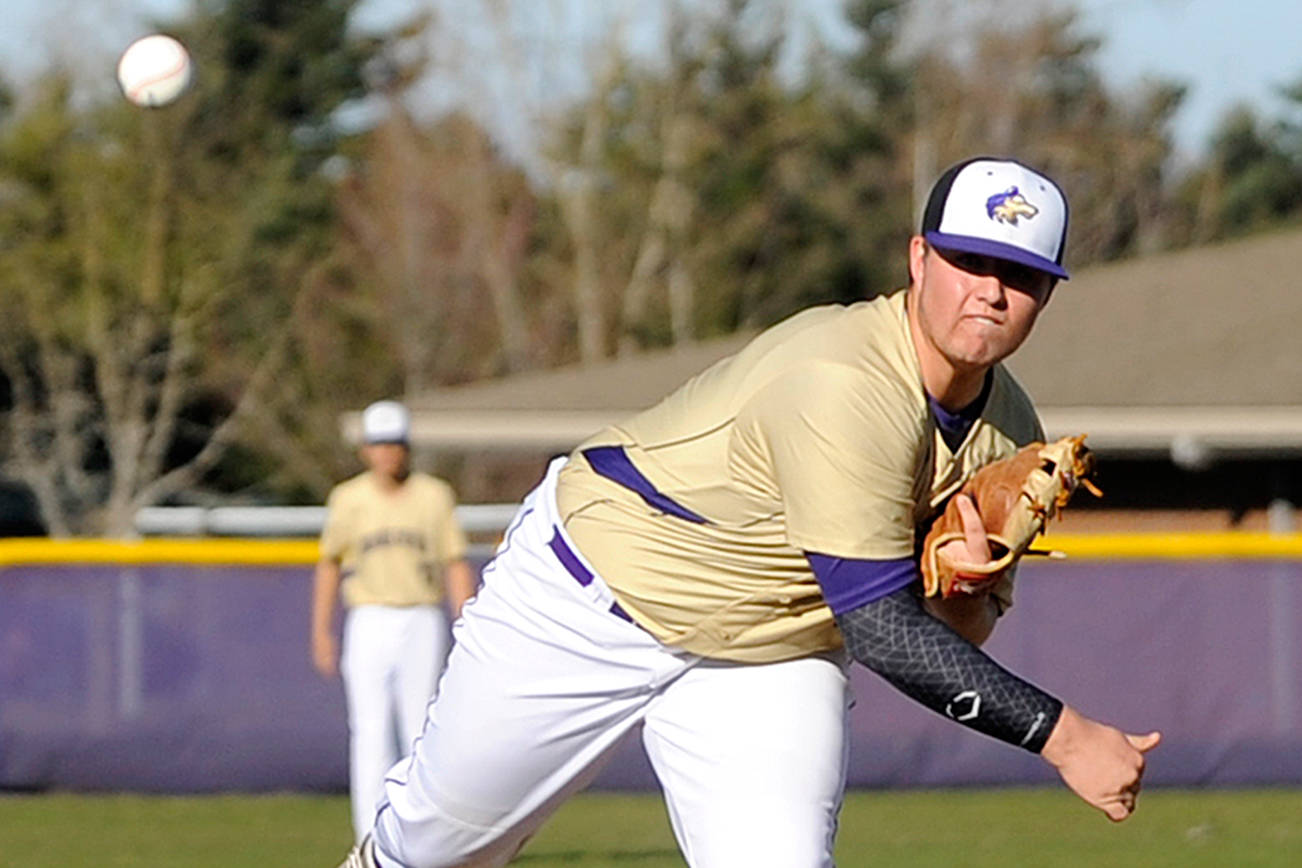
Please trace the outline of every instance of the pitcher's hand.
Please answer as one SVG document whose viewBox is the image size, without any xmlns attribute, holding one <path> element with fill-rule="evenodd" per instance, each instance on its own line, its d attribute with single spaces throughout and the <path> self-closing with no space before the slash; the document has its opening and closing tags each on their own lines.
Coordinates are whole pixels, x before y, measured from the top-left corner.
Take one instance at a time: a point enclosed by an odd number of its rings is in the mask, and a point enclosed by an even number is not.
<svg viewBox="0 0 1302 868">
<path fill-rule="evenodd" d="M 1124 820 L 1134 811 L 1146 763 L 1145 755 L 1161 742 L 1161 734 L 1155 731 L 1142 735 L 1127 734 L 1115 728 L 1084 717 L 1065 705 L 1062 713 L 1041 753 L 1042 757 L 1056 768 L 1064 783 L 1086 802 L 1100 810 L 1116 823 Z"/>
</svg>

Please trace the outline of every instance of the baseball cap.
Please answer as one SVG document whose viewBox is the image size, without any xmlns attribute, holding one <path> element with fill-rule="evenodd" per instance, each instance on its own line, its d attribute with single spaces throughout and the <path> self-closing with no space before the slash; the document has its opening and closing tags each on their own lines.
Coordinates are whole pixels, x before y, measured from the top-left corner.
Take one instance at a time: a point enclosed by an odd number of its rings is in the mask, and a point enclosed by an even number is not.
<svg viewBox="0 0 1302 868">
<path fill-rule="evenodd" d="M 1064 279 L 1070 275 L 1062 266 L 1068 222 L 1068 206 L 1062 189 L 1046 176 L 1015 160 L 978 156 L 948 168 L 933 186 L 922 219 L 921 234 L 932 245 L 943 249 L 986 255 L 1032 267 Z"/>
<path fill-rule="evenodd" d="M 362 413 L 362 426 L 363 442 L 367 444 L 392 443 L 406 444 L 409 438 L 410 418 L 407 408 L 397 401 L 383 400 L 368 405 Z"/>
</svg>

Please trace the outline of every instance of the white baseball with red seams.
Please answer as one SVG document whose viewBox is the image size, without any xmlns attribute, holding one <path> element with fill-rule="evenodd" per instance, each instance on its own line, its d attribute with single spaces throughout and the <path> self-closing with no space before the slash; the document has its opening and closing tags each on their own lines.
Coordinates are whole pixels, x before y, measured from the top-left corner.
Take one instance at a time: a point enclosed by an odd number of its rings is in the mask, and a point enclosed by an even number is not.
<svg viewBox="0 0 1302 868">
<path fill-rule="evenodd" d="M 125 50 L 118 63 L 117 74 L 119 83 L 125 96 L 136 105 L 154 108 L 165 106 L 175 101 L 189 86 L 193 73 L 193 66 L 189 53 L 178 40 L 162 34 L 153 34 L 135 41 Z"/>
</svg>

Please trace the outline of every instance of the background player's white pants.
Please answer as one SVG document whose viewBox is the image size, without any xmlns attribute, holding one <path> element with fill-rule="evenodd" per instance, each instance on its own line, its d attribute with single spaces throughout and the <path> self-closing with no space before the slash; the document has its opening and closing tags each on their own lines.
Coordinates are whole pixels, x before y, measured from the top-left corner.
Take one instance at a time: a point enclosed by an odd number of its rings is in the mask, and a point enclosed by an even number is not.
<svg viewBox="0 0 1302 868">
<path fill-rule="evenodd" d="M 608 610 L 613 599 L 600 577 L 584 588 L 566 571 L 548 544 L 555 532 L 554 487 L 559 461 L 523 506 L 492 563 L 484 570 L 484 585 L 454 628 L 456 642 L 425 728 L 412 754 L 391 770 L 375 828 L 379 864 L 412 868 L 460 865 L 502 866 L 564 798 L 586 784 L 617 741 L 640 725 L 648 755 L 666 793 L 672 826 L 692 868 L 823 868 L 832 864 L 832 845 L 844 782 L 848 685 L 842 661 L 820 656 L 764 666 L 712 662 L 669 648 Z"/>
<path fill-rule="evenodd" d="M 372 826 L 386 771 L 401 757 L 410 752 L 413 741 L 420 732 L 448 652 L 450 637 L 446 616 L 442 608 L 429 606 L 401 607 L 361 606 L 350 609 L 345 620 L 340 668 L 345 687 L 350 735 L 350 792 L 353 825 L 358 841 Z"/>
</svg>

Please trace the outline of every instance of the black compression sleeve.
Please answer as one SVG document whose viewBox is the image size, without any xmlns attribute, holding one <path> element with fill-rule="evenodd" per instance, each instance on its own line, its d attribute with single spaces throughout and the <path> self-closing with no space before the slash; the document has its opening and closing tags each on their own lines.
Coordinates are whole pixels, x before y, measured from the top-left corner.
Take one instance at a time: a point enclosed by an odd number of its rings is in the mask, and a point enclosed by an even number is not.
<svg viewBox="0 0 1302 868">
<path fill-rule="evenodd" d="M 853 657 L 916 701 L 969 727 L 1006 742 L 1039 753 L 1061 712 L 1063 703 L 1006 670 L 926 610 L 913 587 L 907 587 L 836 617 L 847 648 Z"/>
</svg>

